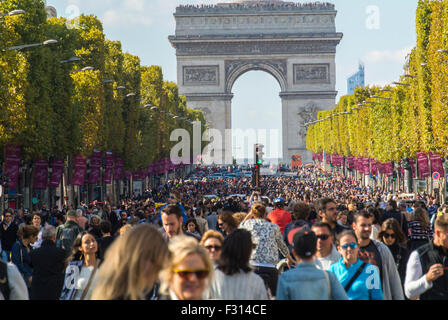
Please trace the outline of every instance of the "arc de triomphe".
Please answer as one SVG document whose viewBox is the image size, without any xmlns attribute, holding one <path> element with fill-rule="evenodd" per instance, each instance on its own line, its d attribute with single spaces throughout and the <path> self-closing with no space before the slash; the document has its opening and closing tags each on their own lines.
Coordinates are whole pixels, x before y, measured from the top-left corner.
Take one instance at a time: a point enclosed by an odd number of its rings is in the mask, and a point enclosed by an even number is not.
<svg viewBox="0 0 448 320">
<path fill-rule="evenodd" d="M 306 132 L 305 123 L 315 119 L 318 111 L 334 108 L 337 93 L 335 89 L 336 75 L 335 60 L 336 48 L 342 38 L 342 33 L 336 33 L 335 20 L 337 12 L 333 4 L 327 3 L 300 3 L 277 1 L 250 0 L 214 5 L 190 6 L 178 6 L 174 15 L 176 22 L 176 34 L 168 38 L 176 50 L 179 93 L 186 96 L 189 107 L 202 110 L 212 127 L 221 131 L 231 128 L 231 114 L 232 88 L 236 80 L 243 74 L 252 70 L 262 70 L 269 73 L 277 79 L 281 87 L 282 113 L 283 161 L 289 163 L 292 155 L 300 154 L 305 162 L 311 162 L 311 155 L 306 149 Z M 231 143 L 227 143 L 225 152 L 232 152 Z"/>
</svg>

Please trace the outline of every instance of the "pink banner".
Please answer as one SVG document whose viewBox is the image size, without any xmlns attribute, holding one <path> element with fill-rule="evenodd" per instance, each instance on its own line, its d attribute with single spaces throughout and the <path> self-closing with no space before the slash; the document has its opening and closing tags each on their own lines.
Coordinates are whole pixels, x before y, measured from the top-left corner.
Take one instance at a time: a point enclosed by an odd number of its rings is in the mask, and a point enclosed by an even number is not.
<svg viewBox="0 0 448 320">
<path fill-rule="evenodd" d="M 370 159 L 371 169 L 370 171 L 372 175 L 377 175 L 378 173 L 378 169 L 376 163 L 374 159 Z"/>
<path fill-rule="evenodd" d="M 85 176 L 87 165 L 86 163 L 87 159 L 81 155 L 79 155 L 75 157 L 74 162 L 74 172 L 73 176 L 72 185 L 76 186 L 80 186 L 84 185 Z"/>
<path fill-rule="evenodd" d="M 417 160 L 419 175 L 420 178 L 425 178 L 430 176 L 431 175 L 429 167 L 428 158 L 426 154 L 422 152 L 417 152 Z"/>
<path fill-rule="evenodd" d="M 118 157 L 115 159 L 114 176 L 114 180 L 120 180 L 122 176 L 123 172 L 123 170 L 122 170 L 124 165 L 122 159 Z"/>
<path fill-rule="evenodd" d="M 370 169 L 369 162 L 369 158 L 362 158 L 362 162 L 363 172 L 365 175 L 370 175 Z"/>
<path fill-rule="evenodd" d="M 346 159 L 346 163 L 347 167 L 352 168 L 354 167 L 354 157 L 347 157 Z"/>
<path fill-rule="evenodd" d="M 387 162 L 382 165 L 384 165 L 384 169 L 385 173 L 388 177 L 392 177 L 393 175 L 393 166 L 392 162 Z"/>
<path fill-rule="evenodd" d="M 94 152 L 90 158 L 90 172 L 88 180 L 89 185 L 90 184 L 97 184 L 100 176 L 100 170 L 102 163 L 102 159 L 101 152 L 99 151 L 94 151 Z"/>
<path fill-rule="evenodd" d="M 21 147 L 19 146 L 7 145 L 5 149 L 5 174 L 9 180 L 8 188 L 11 190 L 16 190 L 18 183 L 19 173 L 20 161 L 21 151 Z"/>
<path fill-rule="evenodd" d="M 384 174 L 385 172 L 383 163 L 377 161 L 375 164 L 377 168 L 378 172 L 378 174 Z"/>
<path fill-rule="evenodd" d="M 114 167 L 114 157 L 112 153 L 110 152 L 106 152 L 106 163 L 104 175 L 103 179 L 103 183 L 106 184 L 111 184 L 112 180 L 112 176 Z"/>
<path fill-rule="evenodd" d="M 34 179 L 33 188 L 37 190 L 44 190 L 47 188 L 48 174 L 48 161 L 44 159 L 39 159 L 34 162 Z"/>
<path fill-rule="evenodd" d="M 409 160 L 410 167 L 411 166 L 413 180 L 414 179 L 416 178 L 416 175 L 415 160 L 411 158 Z"/>
<path fill-rule="evenodd" d="M 441 157 L 436 154 L 434 154 L 430 152 L 429 155 L 429 156 L 431 163 L 431 169 L 432 173 L 437 172 L 439 173 L 441 177 L 444 177 L 444 170 Z"/>
<path fill-rule="evenodd" d="M 62 176 L 65 164 L 63 159 L 57 158 L 53 158 L 52 165 L 52 171 L 49 184 L 49 187 L 58 187 L 61 181 Z"/>
<path fill-rule="evenodd" d="M 132 172 L 129 171 L 125 171 L 124 174 L 126 179 L 129 180 L 130 180 L 132 176 Z"/>
</svg>

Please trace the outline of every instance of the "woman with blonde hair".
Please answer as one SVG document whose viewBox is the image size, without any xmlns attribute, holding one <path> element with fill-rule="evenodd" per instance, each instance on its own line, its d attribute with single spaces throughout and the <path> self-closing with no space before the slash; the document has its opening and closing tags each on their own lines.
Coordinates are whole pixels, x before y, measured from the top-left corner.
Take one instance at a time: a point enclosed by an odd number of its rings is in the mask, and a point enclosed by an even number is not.
<svg viewBox="0 0 448 320">
<path fill-rule="evenodd" d="M 223 235 L 217 231 L 212 230 L 208 230 L 203 236 L 200 242 L 200 246 L 201 244 L 208 252 L 212 261 L 216 264 L 220 258 L 224 239 Z"/>
<path fill-rule="evenodd" d="M 172 255 L 171 261 L 161 273 L 162 282 L 160 291 L 163 295 L 159 300 L 202 300 L 204 293 L 212 281 L 214 268 L 208 253 L 193 237 L 183 235 L 174 237 L 169 244 L 169 248 Z"/>
<path fill-rule="evenodd" d="M 168 248 L 161 234 L 154 226 L 147 224 L 143 224 L 135 227 L 125 233 L 114 241 L 106 253 L 104 262 L 99 270 L 98 277 L 95 287 L 92 294 L 91 300 L 144 300 L 154 287 L 155 282 L 158 280 L 158 275 L 160 271 L 168 261 L 170 256 Z"/>
</svg>

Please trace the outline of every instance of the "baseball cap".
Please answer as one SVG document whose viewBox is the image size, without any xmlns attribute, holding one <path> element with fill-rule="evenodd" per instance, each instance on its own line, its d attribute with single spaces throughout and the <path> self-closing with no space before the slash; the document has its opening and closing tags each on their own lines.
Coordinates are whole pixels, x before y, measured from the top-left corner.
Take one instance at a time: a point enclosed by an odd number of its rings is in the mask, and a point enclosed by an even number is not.
<svg viewBox="0 0 448 320">
<path fill-rule="evenodd" d="M 300 257 L 308 258 L 313 256 L 316 252 L 317 244 L 317 238 L 315 233 L 307 228 L 302 228 L 295 233 L 293 239 L 293 247 L 297 255 Z"/>
</svg>

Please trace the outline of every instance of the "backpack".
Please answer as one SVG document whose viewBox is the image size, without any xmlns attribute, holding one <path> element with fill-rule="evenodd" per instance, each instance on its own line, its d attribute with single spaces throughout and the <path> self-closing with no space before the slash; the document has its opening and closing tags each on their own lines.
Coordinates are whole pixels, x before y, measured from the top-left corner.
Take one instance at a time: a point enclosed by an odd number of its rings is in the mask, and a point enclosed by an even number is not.
<svg viewBox="0 0 448 320">
<path fill-rule="evenodd" d="M 75 228 L 71 227 L 69 227 L 62 225 L 64 226 L 60 226 L 57 228 L 56 245 L 58 247 L 67 250 L 71 250 L 72 247 L 77 234 L 75 231 Z"/>
<path fill-rule="evenodd" d="M 10 291 L 8 279 L 7 270 L 7 264 L 4 262 L 0 260 L 0 291 L 2 294 L 5 300 L 9 300 L 10 296 Z"/>
</svg>

